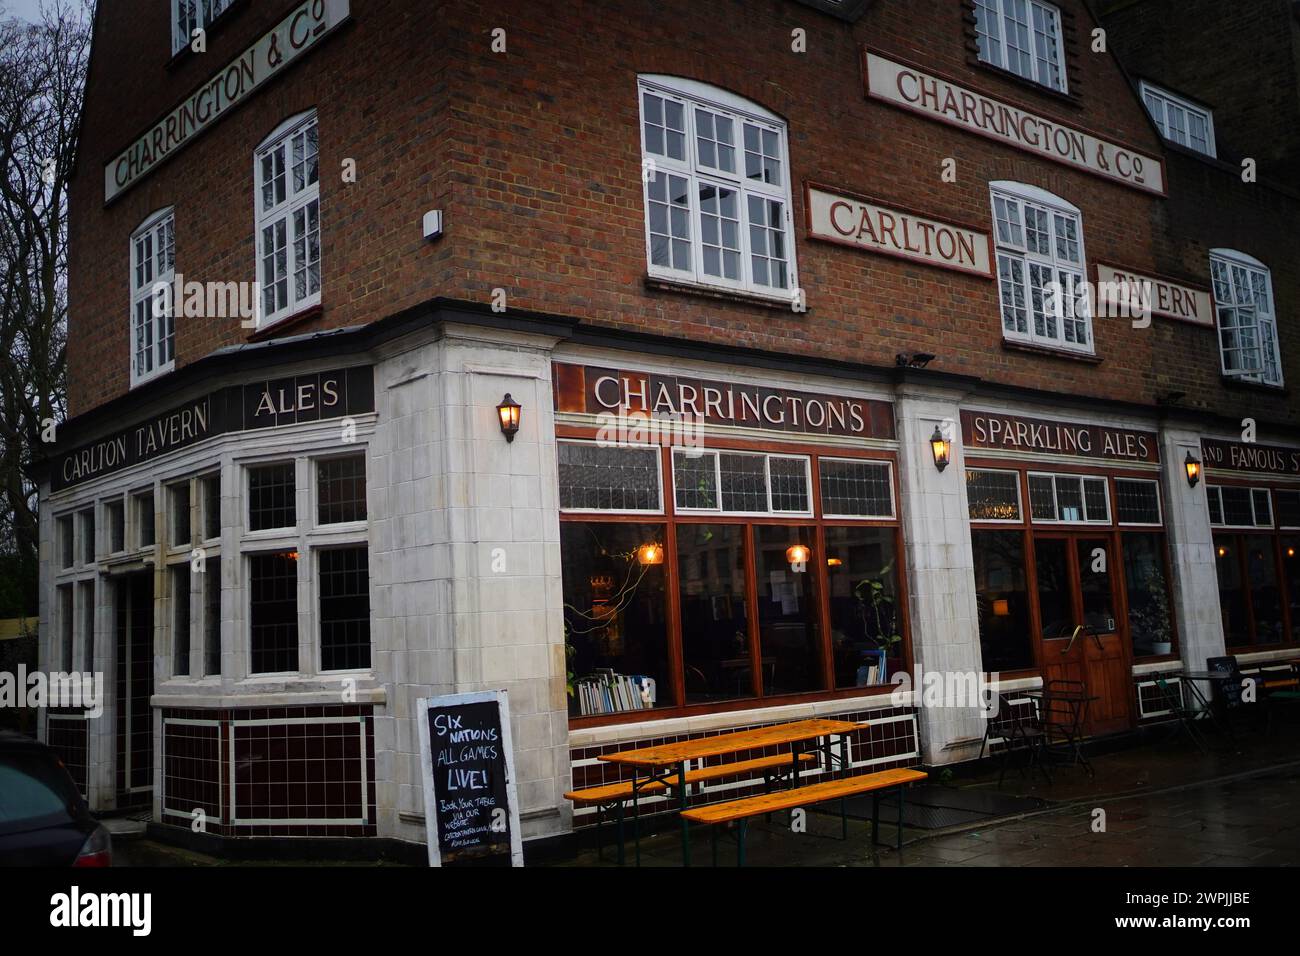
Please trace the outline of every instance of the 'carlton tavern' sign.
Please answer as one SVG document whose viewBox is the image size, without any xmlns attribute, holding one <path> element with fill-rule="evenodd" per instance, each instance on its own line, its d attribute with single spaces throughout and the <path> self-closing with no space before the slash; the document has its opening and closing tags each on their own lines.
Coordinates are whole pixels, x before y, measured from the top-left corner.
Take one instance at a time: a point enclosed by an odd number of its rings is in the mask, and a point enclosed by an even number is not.
<svg viewBox="0 0 1300 956">
<path fill-rule="evenodd" d="M 963 87 L 948 80 L 866 50 L 864 66 L 867 96 L 1069 166 L 1145 191 L 1164 196 L 1165 188 L 1162 160 L 1097 137 Z"/>
<path fill-rule="evenodd" d="M 1066 455 L 1087 458 L 1152 463 L 1159 463 L 1159 447 L 1157 433 L 1083 423 L 1040 419 L 989 412 L 962 410 L 961 415 L 963 442 L 970 449 L 989 449 L 1022 453 Z"/>
<path fill-rule="evenodd" d="M 650 373 L 558 363 L 554 365 L 556 411 L 616 416 L 638 414 L 667 418 L 686 418 L 713 424 L 777 431 L 887 439 L 895 439 L 893 408 L 890 402 Z"/>
<path fill-rule="evenodd" d="M 210 393 L 75 449 L 54 454 L 50 476 L 52 491 L 58 491 L 142 463 L 220 434 L 333 419 L 374 411 L 373 369 L 367 365 L 299 376 L 234 386 Z"/>
</svg>

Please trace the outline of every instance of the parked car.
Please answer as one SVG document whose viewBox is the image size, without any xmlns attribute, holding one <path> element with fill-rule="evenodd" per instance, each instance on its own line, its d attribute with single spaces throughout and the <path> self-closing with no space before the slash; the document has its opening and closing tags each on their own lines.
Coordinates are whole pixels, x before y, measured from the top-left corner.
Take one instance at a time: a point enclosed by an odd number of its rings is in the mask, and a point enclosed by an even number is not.
<svg viewBox="0 0 1300 956">
<path fill-rule="evenodd" d="M 111 839 L 108 831 L 95 820 L 64 765 L 55 752 L 43 743 L 17 733 L 0 731 L 0 866 L 62 866 L 95 867 L 111 865 Z"/>
</svg>

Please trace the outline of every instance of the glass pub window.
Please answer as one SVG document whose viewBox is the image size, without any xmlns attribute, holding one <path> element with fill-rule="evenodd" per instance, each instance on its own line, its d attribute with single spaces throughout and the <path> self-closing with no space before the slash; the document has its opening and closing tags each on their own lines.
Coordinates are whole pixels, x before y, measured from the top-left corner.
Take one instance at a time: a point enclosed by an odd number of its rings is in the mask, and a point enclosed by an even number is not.
<svg viewBox="0 0 1300 956">
<path fill-rule="evenodd" d="M 221 537 L 221 482 L 218 473 L 200 478 L 200 491 L 202 498 L 203 540 L 212 540 Z"/>
<path fill-rule="evenodd" d="M 71 514 L 57 519 L 56 524 L 59 568 L 68 569 L 74 566 L 76 557 L 74 546 L 74 519 Z"/>
<path fill-rule="evenodd" d="M 1212 157 L 1216 156 L 1212 112 L 1165 90 L 1143 81 L 1140 85 L 1144 104 L 1162 135 L 1174 142 Z"/>
<path fill-rule="evenodd" d="M 819 458 L 819 477 L 823 515 L 838 517 L 866 517 L 893 518 L 893 503 L 891 469 L 889 463 L 847 459 Z"/>
<path fill-rule="evenodd" d="M 83 637 L 83 666 L 86 671 L 94 672 L 95 632 L 95 582 L 86 580 L 79 585 L 80 593 L 78 600 L 82 618 L 81 625 Z"/>
<path fill-rule="evenodd" d="M 317 523 L 321 525 L 361 521 L 367 520 L 366 492 L 366 462 L 363 454 L 342 458 L 329 459 L 316 462 L 317 482 Z"/>
<path fill-rule="evenodd" d="M 60 655 L 59 661 L 64 670 L 71 671 L 74 667 L 73 653 L 75 628 L 74 611 L 74 595 L 73 584 L 60 586 L 58 590 L 59 607 Z"/>
<path fill-rule="evenodd" d="M 605 446 L 587 442 L 562 442 L 558 443 L 557 450 L 560 504 L 565 510 L 636 511 L 662 511 L 660 491 L 660 456 L 658 448 L 621 447 Z"/>
<path fill-rule="evenodd" d="M 321 290 L 320 193 L 317 119 L 314 111 L 286 121 L 257 151 L 255 164 L 257 184 L 255 203 L 257 263 L 262 295 L 259 324 L 267 325 L 320 301 Z"/>
<path fill-rule="evenodd" d="M 155 525 L 155 513 L 154 496 L 152 491 L 136 494 L 133 500 L 134 504 L 134 515 L 137 531 L 137 548 L 151 548 L 156 544 Z"/>
<path fill-rule="evenodd" d="M 189 676 L 191 659 L 190 592 L 191 579 L 190 564 L 186 563 L 174 565 L 169 568 L 171 589 L 174 659 L 174 675 L 179 676 Z"/>
<path fill-rule="evenodd" d="M 295 482 L 295 463 L 289 462 L 278 464 L 248 468 L 249 494 L 249 530 L 254 531 L 295 527 L 296 523 Z"/>
<path fill-rule="evenodd" d="M 1270 270 L 1259 261 L 1232 250 L 1212 249 L 1210 260 L 1220 339 L 1221 367 L 1224 375 L 1252 382 L 1280 387 L 1283 383 L 1277 327 Z"/>
<path fill-rule="evenodd" d="M 94 564 L 96 557 L 96 527 L 95 512 L 92 508 L 82 511 L 79 516 L 81 541 L 81 560 L 83 564 Z"/>
<path fill-rule="evenodd" d="M 185 547 L 190 545 L 192 534 L 191 511 L 191 487 L 188 480 L 172 486 L 167 489 L 170 500 L 171 524 L 170 546 L 175 547 Z"/>
<path fill-rule="evenodd" d="M 114 554 L 124 552 L 126 548 L 126 533 L 125 506 L 123 500 L 119 498 L 105 502 L 105 512 L 108 528 L 108 542 L 109 552 Z"/>
<path fill-rule="evenodd" d="M 358 547 L 325 549 L 318 552 L 321 669 L 325 671 L 368 668 L 371 660 L 368 555 L 368 548 Z"/>
<path fill-rule="evenodd" d="M 976 32 L 981 60 L 1058 91 L 1065 92 L 1067 84 L 1063 65 L 1061 17 L 1057 6 L 1035 0 L 975 0 Z"/>
<path fill-rule="evenodd" d="M 175 240 L 174 217 L 172 209 L 165 209 L 150 216 L 131 237 L 131 332 L 132 340 L 131 383 L 133 387 L 174 368 L 174 352 L 175 325 L 172 286 L 175 276 Z"/>
<path fill-rule="evenodd" d="M 1153 480 L 1140 480 L 1115 478 L 1115 483 L 1117 506 L 1117 516 L 1120 524 L 1141 524 L 1160 525 L 1161 519 L 1158 482 Z"/>
<path fill-rule="evenodd" d="M 1106 479 L 1064 474 L 1049 475 L 1029 474 L 1031 513 L 1034 521 L 1072 523 L 1109 523 L 1109 509 Z"/>
<path fill-rule="evenodd" d="M 207 28 L 222 13 L 233 4 L 235 0 L 170 0 L 173 9 L 172 28 L 172 54 L 178 53 L 192 42 L 195 30 Z"/>
<path fill-rule="evenodd" d="M 208 557 L 204 564 L 203 593 L 204 651 L 205 655 L 204 676 L 220 676 L 222 649 L 221 640 L 221 561 L 219 557 Z"/>
<path fill-rule="evenodd" d="M 1285 528 L 1300 529 L 1300 490 L 1274 489 L 1273 493 L 1278 527 Z"/>
<path fill-rule="evenodd" d="M 1212 525 L 1228 527 L 1272 527 L 1272 520 L 1268 489 L 1236 486 L 1207 486 L 1207 502 Z"/>
<path fill-rule="evenodd" d="M 967 479 L 968 509 L 970 519 L 980 521 L 1017 521 L 1021 520 L 1019 481 L 1018 472 L 968 469 L 966 475 Z"/>
<path fill-rule="evenodd" d="M 294 672 L 298 667 L 297 552 L 276 552 L 249 556 L 251 673 Z"/>
<path fill-rule="evenodd" d="M 674 480 L 677 507 L 684 511 L 708 511 L 735 514 L 788 514 L 807 515 L 811 513 L 807 458 L 715 451 L 695 453 L 677 450 L 673 454 Z"/>
</svg>

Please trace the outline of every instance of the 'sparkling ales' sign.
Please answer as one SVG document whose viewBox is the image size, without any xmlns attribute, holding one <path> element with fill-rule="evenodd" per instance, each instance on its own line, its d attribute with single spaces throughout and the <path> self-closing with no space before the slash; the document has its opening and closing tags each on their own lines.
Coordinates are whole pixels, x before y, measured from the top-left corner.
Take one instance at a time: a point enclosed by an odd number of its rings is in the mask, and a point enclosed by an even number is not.
<svg viewBox="0 0 1300 956">
<path fill-rule="evenodd" d="M 523 866 L 523 860 L 507 696 L 506 691 L 500 690 L 428 698 L 418 701 L 418 712 L 426 828 L 430 866 L 494 859 L 505 865 Z"/>
</svg>

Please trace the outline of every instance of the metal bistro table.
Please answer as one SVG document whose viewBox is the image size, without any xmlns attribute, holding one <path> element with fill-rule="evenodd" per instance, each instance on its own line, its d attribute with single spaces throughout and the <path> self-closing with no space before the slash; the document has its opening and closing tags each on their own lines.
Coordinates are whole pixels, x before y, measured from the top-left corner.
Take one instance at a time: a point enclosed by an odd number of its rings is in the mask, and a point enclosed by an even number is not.
<svg viewBox="0 0 1300 956">
<path fill-rule="evenodd" d="M 791 748 L 791 788 L 798 787 L 801 754 L 822 750 L 829 773 L 835 761 L 830 737 L 840 736 L 839 767 L 843 773 L 848 767 L 848 734 L 869 726 L 865 723 L 825 719 L 809 719 L 794 722 L 602 755 L 600 760 L 633 768 L 634 832 L 637 838 L 636 857 L 639 866 L 639 793 L 654 782 L 676 790 L 681 811 L 687 809 L 688 785 L 686 780 L 687 762 L 789 744 Z M 690 866 L 690 845 L 689 820 L 681 818 L 681 835 L 684 866 Z"/>
<path fill-rule="evenodd" d="M 1036 699 L 1038 706 L 1038 718 L 1045 735 L 1044 753 L 1049 756 L 1062 754 L 1068 756 L 1070 765 L 1081 764 L 1091 778 L 1096 773 L 1082 751 L 1083 736 L 1089 704 L 1100 698 L 1080 690 L 1047 687 L 1024 692 L 1024 696 Z"/>
<path fill-rule="evenodd" d="M 1207 715 L 1215 727 L 1223 732 L 1231 743 L 1235 745 L 1236 739 L 1228 723 L 1226 713 L 1223 720 L 1220 719 L 1211 701 L 1200 689 L 1198 684 L 1203 682 L 1211 685 L 1223 681 L 1231 675 L 1225 673 L 1206 670 L 1184 670 L 1171 675 L 1184 678 L 1184 682 L 1199 706 L 1197 715 L 1194 719 L 1204 719 L 1203 715 Z"/>
</svg>

